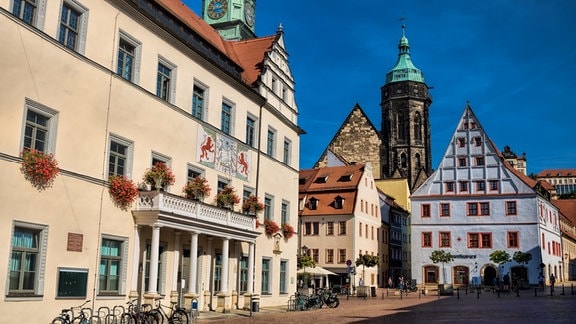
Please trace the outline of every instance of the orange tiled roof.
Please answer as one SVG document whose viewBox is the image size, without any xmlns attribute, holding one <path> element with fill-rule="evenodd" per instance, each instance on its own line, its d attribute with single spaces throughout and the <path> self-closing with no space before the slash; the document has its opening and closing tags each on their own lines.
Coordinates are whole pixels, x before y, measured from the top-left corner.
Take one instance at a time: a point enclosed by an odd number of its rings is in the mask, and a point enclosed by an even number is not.
<svg viewBox="0 0 576 324">
<path fill-rule="evenodd" d="M 553 204 L 560 209 L 560 212 L 574 224 L 576 224 L 576 199 L 556 199 L 551 201 Z"/>
<path fill-rule="evenodd" d="M 239 66 L 243 68 L 242 78 L 247 84 L 252 85 L 257 81 L 261 72 L 262 64 L 261 64 L 265 57 L 266 52 L 272 47 L 273 42 L 277 40 L 278 34 L 271 36 L 258 38 L 251 40 L 237 42 L 224 40 L 217 31 L 189 8 L 179 0 L 157 0 L 157 2 L 194 30 L 208 42 Z"/>
<path fill-rule="evenodd" d="M 541 177 L 572 177 L 576 176 L 576 169 L 547 169 L 542 171 L 536 176 Z"/>
<path fill-rule="evenodd" d="M 300 210 L 300 216 L 307 216 L 330 215 L 338 214 L 343 215 L 347 214 L 350 215 L 354 213 L 354 207 L 356 199 L 358 185 L 364 171 L 364 164 L 350 165 L 302 170 L 300 172 L 299 199 L 306 199 L 304 210 Z M 344 203 L 342 208 L 335 208 L 334 203 L 338 196 L 344 199 Z M 314 198 L 318 200 L 318 204 L 316 209 L 310 209 L 310 199 Z"/>
</svg>

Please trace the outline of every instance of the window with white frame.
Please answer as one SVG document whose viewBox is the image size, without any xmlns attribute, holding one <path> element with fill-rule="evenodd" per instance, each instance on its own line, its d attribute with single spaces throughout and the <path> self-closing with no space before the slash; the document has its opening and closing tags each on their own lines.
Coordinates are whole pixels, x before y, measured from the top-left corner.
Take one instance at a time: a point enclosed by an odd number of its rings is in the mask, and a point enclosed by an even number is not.
<svg viewBox="0 0 576 324">
<path fill-rule="evenodd" d="M 279 286 L 279 290 L 281 294 L 284 294 L 288 292 L 288 261 L 286 260 L 281 260 L 280 263 L 280 267 Z"/>
<path fill-rule="evenodd" d="M 291 159 L 291 153 L 292 143 L 288 138 L 284 138 L 283 151 L 283 162 L 286 164 L 290 165 Z"/>
<path fill-rule="evenodd" d="M 239 263 L 240 263 L 240 268 L 239 285 L 239 292 L 242 293 L 246 292 L 248 287 L 248 256 L 242 256 Z"/>
<path fill-rule="evenodd" d="M 273 128 L 269 128 L 267 134 L 267 148 L 266 152 L 270 157 L 274 157 L 275 155 L 275 146 L 276 136 L 276 132 Z"/>
<path fill-rule="evenodd" d="M 60 23 L 58 33 L 58 41 L 65 46 L 77 52 L 82 53 L 84 52 L 85 45 L 88 14 L 88 10 L 75 1 L 69 0 L 65 0 L 62 4 L 60 15 Z"/>
<path fill-rule="evenodd" d="M 231 135 L 232 133 L 232 123 L 233 109 L 231 104 L 224 102 L 222 103 L 221 116 L 221 130 L 226 134 Z"/>
<path fill-rule="evenodd" d="M 33 224 L 21 222 L 14 222 L 12 230 L 8 285 L 7 297 L 15 297 L 38 296 L 43 294 L 43 286 L 45 271 L 46 249 L 48 237 L 48 227 L 44 225 Z"/>
<path fill-rule="evenodd" d="M 206 88 L 197 84 L 194 84 L 193 89 L 192 107 L 191 112 L 192 116 L 193 116 L 201 120 L 204 120 L 205 99 L 206 97 Z"/>
<path fill-rule="evenodd" d="M 263 258 L 262 260 L 261 275 L 261 293 L 264 294 L 270 294 L 271 292 L 271 259 L 267 258 Z"/>
<path fill-rule="evenodd" d="M 269 195 L 265 195 L 264 202 L 264 219 L 269 219 L 270 221 L 273 217 L 273 197 Z"/>
<path fill-rule="evenodd" d="M 13 0 L 12 7 L 12 13 L 19 18 L 30 25 L 34 26 L 39 29 L 42 29 L 43 24 L 45 15 L 46 0 Z"/>
<path fill-rule="evenodd" d="M 289 202 L 283 200 L 281 206 L 281 223 L 284 224 L 288 224 L 290 223 L 289 210 Z"/>
<path fill-rule="evenodd" d="M 176 67 L 163 58 L 159 58 L 157 71 L 156 94 L 158 97 L 168 102 L 173 103 L 174 101 L 175 82 L 176 76 Z"/>
<path fill-rule="evenodd" d="M 26 99 L 25 119 L 23 127 L 22 146 L 23 149 L 32 149 L 48 153 L 54 153 L 56 132 L 58 117 L 58 113 L 54 110 L 33 101 Z"/>
<path fill-rule="evenodd" d="M 130 178 L 131 174 L 131 163 L 133 151 L 133 143 L 129 141 L 114 135 L 110 135 L 109 146 L 108 169 L 108 176 L 125 176 Z"/>
<path fill-rule="evenodd" d="M 222 253 L 223 252 L 219 251 L 215 254 L 214 262 L 214 266 L 213 283 L 214 291 L 221 291 L 222 283 Z"/>
<path fill-rule="evenodd" d="M 192 180 L 198 176 L 203 176 L 201 175 L 205 172 L 204 171 L 194 166 L 190 165 L 188 165 L 187 170 L 187 182 L 191 182 Z"/>
<path fill-rule="evenodd" d="M 252 117 L 253 116 L 248 116 L 246 119 L 246 138 L 245 143 L 251 147 L 255 147 L 256 143 L 256 118 Z"/>
<path fill-rule="evenodd" d="M 109 236 L 102 237 L 100 258 L 99 275 L 99 294 L 107 294 L 118 295 L 122 294 L 125 286 L 128 249 L 128 243 L 126 238 L 121 238 Z"/>
<path fill-rule="evenodd" d="M 120 33 L 120 38 L 118 47 L 117 64 L 117 74 L 123 78 L 134 83 L 138 83 L 139 77 L 139 69 L 141 57 L 141 43 L 137 41 L 122 31 Z"/>
</svg>

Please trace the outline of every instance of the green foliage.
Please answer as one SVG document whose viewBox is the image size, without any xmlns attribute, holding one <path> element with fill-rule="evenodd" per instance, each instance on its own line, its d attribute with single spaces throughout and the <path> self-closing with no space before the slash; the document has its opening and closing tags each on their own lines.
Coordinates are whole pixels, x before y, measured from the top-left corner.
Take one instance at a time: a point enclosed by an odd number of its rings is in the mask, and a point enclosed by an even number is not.
<svg viewBox="0 0 576 324">
<path fill-rule="evenodd" d="M 530 253 L 526 253 L 519 251 L 518 251 L 514 253 L 513 258 L 514 261 L 521 264 L 527 264 L 532 260 L 532 256 Z"/>
<path fill-rule="evenodd" d="M 505 251 L 501 250 L 496 250 L 491 253 L 489 257 L 491 261 L 500 265 L 502 265 L 507 262 L 511 261 L 511 258 L 509 253 Z"/>
<path fill-rule="evenodd" d="M 367 254 L 364 254 L 357 258 L 355 262 L 356 266 L 360 266 L 361 265 L 364 267 L 372 267 L 378 264 L 379 260 L 379 258 L 380 257 Z"/>
<path fill-rule="evenodd" d="M 311 256 L 307 255 L 300 255 L 298 258 L 298 267 L 301 268 L 312 268 L 316 267 L 316 263 Z"/>
<path fill-rule="evenodd" d="M 434 263 L 441 263 L 443 264 L 448 263 L 453 261 L 454 259 L 451 253 L 443 250 L 436 250 L 431 253 L 430 260 Z"/>
</svg>

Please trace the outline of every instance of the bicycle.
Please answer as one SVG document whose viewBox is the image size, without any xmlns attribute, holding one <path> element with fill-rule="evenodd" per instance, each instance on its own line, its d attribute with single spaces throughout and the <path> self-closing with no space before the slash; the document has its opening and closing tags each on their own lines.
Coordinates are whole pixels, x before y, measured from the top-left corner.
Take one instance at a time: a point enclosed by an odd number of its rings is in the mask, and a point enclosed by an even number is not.
<svg viewBox="0 0 576 324">
<path fill-rule="evenodd" d="M 138 299 L 134 299 L 127 302 L 128 306 L 128 310 L 121 315 L 120 324 L 152 324 L 157 323 L 156 319 L 154 316 L 147 314 L 151 311 L 145 308 L 152 306 L 148 304 L 143 304 L 139 309 L 136 303 Z"/>
<path fill-rule="evenodd" d="M 171 306 L 166 306 L 161 304 L 161 298 L 156 298 L 157 306 L 145 314 L 153 317 L 156 323 L 163 324 L 165 318 L 167 318 L 169 324 L 189 324 L 189 319 L 188 314 L 185 309 L 177 306 L 178 302 L 171 302 Z M 164 307 L 170 309 L 170 315 L 164 311 Z"/>
<path fill-rule="evenodd" d="M 70 324 L 74 323 L 85 324 L 89 324 L 90 322 L 89 317 L 85 311 L 87 309 L 82 307 L 91 301 L 87 299 L 82 305 L 69 308 L 65 309 L 62 309 L 61 314 L 52 320 L 51 324 Z M 80 312 L 79 316 L 74 317 L 74 310 L 79 308 Z"/>
</svg>

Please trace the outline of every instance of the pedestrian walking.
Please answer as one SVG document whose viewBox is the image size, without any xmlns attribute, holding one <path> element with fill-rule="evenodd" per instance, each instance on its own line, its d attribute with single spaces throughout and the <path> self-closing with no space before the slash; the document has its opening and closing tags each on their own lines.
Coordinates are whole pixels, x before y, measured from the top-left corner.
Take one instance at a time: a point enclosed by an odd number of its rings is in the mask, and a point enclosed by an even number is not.
<svg viewBox="0 0 576 324">
<path fill-rule="evenodd" d="M 554 274 L 552 273 L 549 278 L 551 289 L 552 293 L 554 291 L 554 287 L 556 279 L 555 278 Z"/>
</svg>

